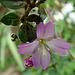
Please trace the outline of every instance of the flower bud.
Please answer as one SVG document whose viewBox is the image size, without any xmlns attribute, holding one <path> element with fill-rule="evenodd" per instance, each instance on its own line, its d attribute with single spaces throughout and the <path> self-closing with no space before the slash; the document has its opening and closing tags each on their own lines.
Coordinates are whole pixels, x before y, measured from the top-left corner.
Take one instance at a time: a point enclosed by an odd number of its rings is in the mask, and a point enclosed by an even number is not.
<svg viewBox="0 0 75 75">
<path fill-rule="evenodd" d="M 25 65 L 25 67 L 32 67 L 33 66 L 32 57 L 28 60 L 26 60 Z"/>
</svg>

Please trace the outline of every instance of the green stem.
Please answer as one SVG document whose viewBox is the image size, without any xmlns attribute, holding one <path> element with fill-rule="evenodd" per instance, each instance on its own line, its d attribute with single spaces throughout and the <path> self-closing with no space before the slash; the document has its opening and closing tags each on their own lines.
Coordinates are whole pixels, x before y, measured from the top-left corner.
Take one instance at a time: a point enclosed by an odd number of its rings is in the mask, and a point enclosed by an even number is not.
<svg viewBox="0 0 75 75">
<path fill-rule="evenodd" d="M 16 48 L 15 42 L 14 44 L 11 40 L 11 36 L 10 38 L 11 33 L 8 33 L 7 38 L 7 44 L 11 53 L 13 56 L 16 62 L 21 70 L 22 72 L 24 69 L 24 65 L 23 65 L 21 57 L 17 51 L 17 46 Z M 9 32 L 11 32 L 10 30 Z"/>
<path fill-rule="evenodd" d="M 6 40 L 4 36 L 1 41 L 1 68 L 3 69 L 5 66 L 5 52 Z"/>
</svg>

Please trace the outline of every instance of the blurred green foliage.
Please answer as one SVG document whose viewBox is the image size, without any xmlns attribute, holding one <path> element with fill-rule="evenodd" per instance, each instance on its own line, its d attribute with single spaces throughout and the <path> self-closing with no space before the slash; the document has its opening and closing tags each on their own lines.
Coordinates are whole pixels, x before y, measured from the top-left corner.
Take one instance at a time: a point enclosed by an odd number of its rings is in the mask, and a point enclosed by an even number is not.
<svg viewBox="0 0 75 75">
<path fill-rule="evenodd" d="M 43 6 L 46 10 L 46 7 L 51 13 L 56 22 L 55 25 L 56 36 L 54 37 L 59 38 L 61 38 L 70 43 L 72 47 L 71 51 L 70 49 L 71 54 L 68 53 L 68 56 L 64 56 L 64 57 L 57 56 L 53 54 L 51 54 L 51 59 L 49 67 L 45 70 L 42 70 L 41 65 L 40 68 L 36 69 L 34 67 L 28 68 L 24 68 L 24 65 L 23 65 L 25 61 L 24 60 L 25 56 L 24 58 L 24 55 L 22 55 L 20 56 L 17 52 L 18 47 L 17 49 L 18 44 L 22 44 L 22 42 L 16 41 L 14 44 L 11 40 L 11 37 L 10 36 L 11 32 L 17 31 L 17 27 L 14 31 L 14 28 L 12 27 L 10 27 L 3 25 L 4 24 L 0 22 L 0 72 L 2 73 L 6 70 L 11 66 L 14 66 L 15 71 L 20 73 L 17 75 L 75 75 L 75 58 L 74 60 L 75 56 L 75 19 L 71 18 L 70 15 L 70 14 L 74 13 L 74 17 L 75 15 L 75 11 L 74 9 L 67 13 L 65 11 L 66 15 L 62 12 L 62 9 L 66 9 L 63 7 L 67 7 L 66 6 L 69 2 L 72 6 L 73 4 L 73 9 L 75 6 L 75 2 L 74 2 L 75 0 L 47 0 L 46 2 L 42 4 L 42 8 Z M 5 14 L 12 11 L 14 10 L 12 10 L 4 8 L 0 3 L 0 21 L 1 19 L 4 15 Z M 21 11 L 18 10 L 13 11 L 15 12 L 20 15 L 22 15 Z M 57 12 L 61 13 L 63 15 L 63 19 L 62 17 L 59 18 L 60 15 L 57 14 Z M 50 20 L 46 20 L 47 23 Z M 57 17 L 53 16 L 56 15 L 57 15 Z M 49 18 L 48 15 L 47 17 Z M 68 7 L 67 9 L 69 9 Z M 23 57 L 23 61 L 22 59 Z"/>
</svg>

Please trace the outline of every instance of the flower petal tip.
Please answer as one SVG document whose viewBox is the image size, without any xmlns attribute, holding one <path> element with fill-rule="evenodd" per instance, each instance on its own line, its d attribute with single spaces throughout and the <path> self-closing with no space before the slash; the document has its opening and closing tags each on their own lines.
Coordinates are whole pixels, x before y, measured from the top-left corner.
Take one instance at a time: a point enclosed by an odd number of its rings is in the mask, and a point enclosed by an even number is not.
<svg viewBox="0 0 75 75">
<path fill-rule="evenodd" d="M 45 68 L 42 67 L 43 70 L 47 69 L 47 67 Z"/>
<path fill-rule="evenodd" d="M 18 49 L 17 52 L 20 53 L 20 49 Z"/>
<path fill-rule="evenodd" d="M 18 45 L 19 49 L 22 45 Z"/>
<path fill-rule="evenodd" d="M 44 30 L 45 26 L 44 26 L 43 22 L 40 22 L 38 26 L 37 27 L 37 32 L 36 30 L 37 38 L 43 38 L 44 36 Z"/>
<path fill-rule="evenodd" d="M 55 33 L 55 27 L 53 23 L 52 22 L 48 22 L 45 27 L 45 33 L 44 37 L 46 38 L 53 37 Z"/>
<path fill-rule="evenodd" d="M 40 24 L 43 24 L 43 22 L 40 22 Z"/>
<path fill-rule="evenodd" d="M 21 52 L 21 49 L 19 49 L 16 51 L 20 54 L 24 54 Z"/>
<path fill-rule="evenodd" d="M 69 50 L 73 48 L 72 47 L 69 43 Z"/>
<path fill-rule="evenodd" d="M 67 52 L 65 56 L 69 55 L 68 54 Z"/>
</svg>

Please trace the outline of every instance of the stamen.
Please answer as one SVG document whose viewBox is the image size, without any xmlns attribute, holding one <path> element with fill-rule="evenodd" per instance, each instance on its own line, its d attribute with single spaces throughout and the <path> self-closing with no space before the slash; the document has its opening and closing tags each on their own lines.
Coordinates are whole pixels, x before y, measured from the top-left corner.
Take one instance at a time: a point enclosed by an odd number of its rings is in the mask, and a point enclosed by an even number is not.
<svg viewBox="0 0 75 75">
<path fill-rule="evenodd" d="M 42 41 L 40 38 L 39 42 L 41 43 Z"/>
<path fill-rule="evenodd" d="M 47 53 L 46 49 L 43 49 L 43 55 L 47 55 Z"/>
<path fill-rule="evenodd" d="M 38 52 L 40 49 L 41 48 L 38 48 Z"/>
</svg>

